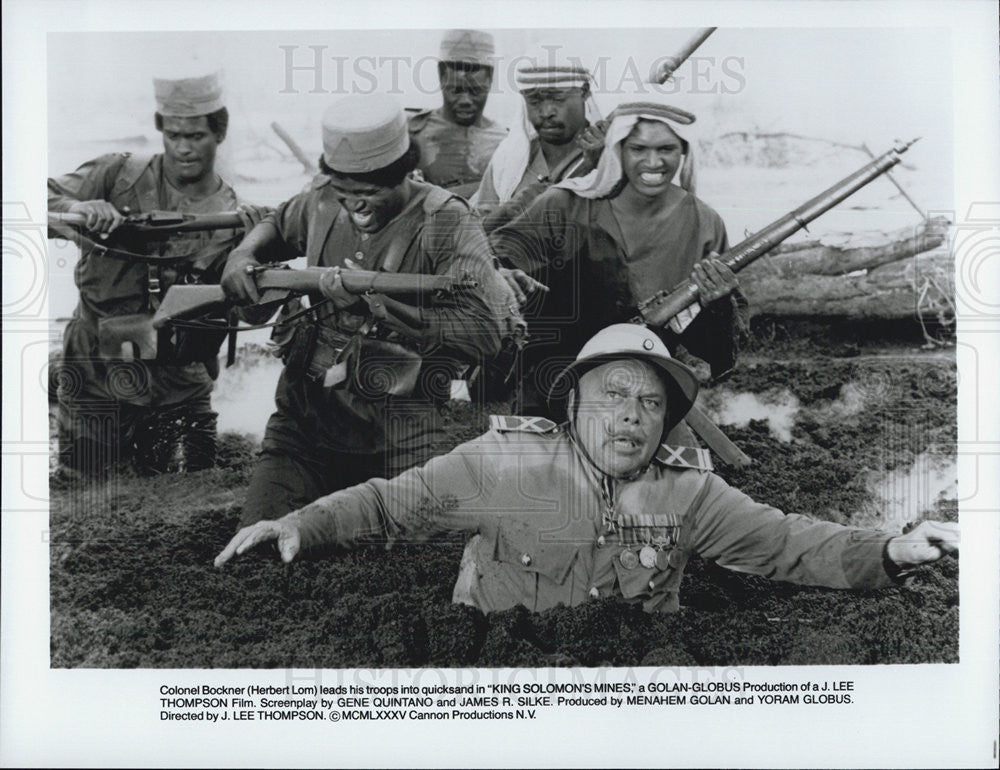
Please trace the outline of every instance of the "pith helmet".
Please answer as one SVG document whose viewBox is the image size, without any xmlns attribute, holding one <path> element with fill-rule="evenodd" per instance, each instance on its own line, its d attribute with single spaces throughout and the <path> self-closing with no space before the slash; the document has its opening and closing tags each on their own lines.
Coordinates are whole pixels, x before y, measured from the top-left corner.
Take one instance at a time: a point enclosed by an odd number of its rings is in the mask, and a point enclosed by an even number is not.
<svg viewBox="0 0 1000 770">
<path fill-rule="evenodd" d="M 483 66 L 493 66 L 495 50 L 493 37 L 490 33 L 474 30 L 459 29 L 446 31 L 442 39 L 439 58 L 443 62 L 458 62 Z"/>
<path fill-rule="evenodd" d="M 626 359 L 636 359 L 645 361 L 662 371 L 676 386 L 686 403 L 679 405 L 675 403 L 670 403 L 670 422 L 676 424 L 688 412 L 695 401 L 699 388 L 699 382 L 691 369 L 671 357 L 665 345 L 658 336 L 644 325 L 628 323 L 622 323 L 605 327 L 586 342 L 574 362 L 565 367 L 552 383 L 547 399 L 553 410 L 569 389 L 569 383 L 591 369 L 611 361 Z"/>
<path fill-rule="evenodd" d="M 386 167 L 404 155 L 410 147 L 406 118 L 402 107 L 391 97 L 381 94 L 350 95 L 337 101 L 325 111 L 322 121 L 323 155 L 325 163 L 333 170 L 345 173 L 367 173 Z"/>
<path fill-rule="evenodd" d="M 223 108 L 221 80 L 219 71 L 207 74 L 178 78 L 153 78 L 154 92 L 158 113 L 165 117 L 197 117 L 211 114 Z"/>
</svg>

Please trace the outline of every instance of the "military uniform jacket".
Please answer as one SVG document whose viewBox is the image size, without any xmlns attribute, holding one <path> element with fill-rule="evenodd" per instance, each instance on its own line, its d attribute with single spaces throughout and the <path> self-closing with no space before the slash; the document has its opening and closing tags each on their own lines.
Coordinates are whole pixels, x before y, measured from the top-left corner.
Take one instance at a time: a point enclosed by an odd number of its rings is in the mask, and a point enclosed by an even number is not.
<svg viewBox="0 0 1000 770">
<path fill-rule="evenodd" d="M 136 314 L 151 315 L 165 292 L 173 282 L 218 282 L 227 253 L 238 243 L 239 230 L 229 229 L 177 234 L 168 239 L 145 239 L 139 234 L 116 235 L 115 244 L 134 254 L 168 256 L 194 255 L 192 259 L 166 266 L 106 256 L 85 243 L 73 274 L 80 294 L 78 305 L 64 335 L 64 362 L 72 365 L 78 381 L 74 397 L 81 402 L 109 399 L 144 406 L 167 406 L 209 395 L 213 383 L 203 363 L 178 365 L 147 361 L 130 361 L 125 369 L 113 364 L 110 370 L 99 354 L 99 326 L 104 318 Z M 200 214 L 218 213 L 235 209 L 239 202 L 234 189 L 220 179 L 218 191 L 203 198 L 191 199 L 169 185 L 163 173 L 163 154 L 144 157 L 114 152 L 85 163 L 74 172 L 48 180 L 48 207 L 51 212 L 67 212 L 75 202 L 99 199 L 108 201 L 121 212 L 127 207 L 133 215 L 158 210 Z M 159 292 L 151 291 L 158 281 Z"/>
<path fill-rule="evenodd" d="M 418 167 L 427 181 L 452 190 L 462 196 L 469 197 L 476 191 L 488 163 L 499 144 L 507 134 L 507 129 L 482 115 L 470 126 L 462 126 L 445 119 L 442 108 L 417 113 L 409 118 L 410 139 L 420 148 L 420 161 Z"/>
<path fill-rule="evenodd" d="M 573 151 L 556 179 L 551 178 L 552 170 L 548 165 L 541 148 L 540 139 L 533 137 L 530 144 L 529 162 L 511 196 L 509 201 L 501 202 L 493 181 L 493 169 L 496 158 L 491 159 L 473 201 L 477 213 L 484 218 L 496 211 L 501 205 L 512 203 L 511 210 L 519 213 L 529 206 L 548 186 L 564 179 L 578 175 L 578 169 L 586 163 L 582 150 L 577 149 Z"/>
<path fill-rule="evenodd" d="M 647 611 L 677 611 L 683 568 L 692 553 L 731 569 L 800 584 L 845 588 L 877 588 L 893 584 L 884 566 L 883 550 L 890 536 L 788 514 L 754 501 L 705 469 L 705 464 L 682 449 L 665 447 L 653 464 L 634 481 L 606 479 L 583 456 L 567 432 L 540 418 L 505 418 L 530 422 L 511 432 L 499 428 L 390 480 L 378 479 L 329 495 L 285 517 L 298 528 L 304 548 L 327 544 L 345 544 L 369 536 L 405 537 L 444 531 L 477 532 L 476 574 L 469 592 L 471 602 L 486 613 L 522 605 L 535 612 L 561 604 L 574 606 L 597 596 L 617 596 L 642 604 Z M 658 543 L 666 554 L 661 566 L 648 567 L 621 559 L 625 550 L 635 554 L 648 543 Z M 617 524 L 609 533 L 609 515 Z"/>
<path fill-rule="evenodd" d="M 112 153 L 87 162 L 71 173 L 48 180 L 48 209 L 52 212 L 67 212 L 75 202 L 98 199 L 108 201 L 121 212 L 127 207 L 133 215 L 156 210 L 203 214 L 233 211 L 239 203 L 235 190 L 223 181 L 215 193 L 200 199 L 191 199 L 171 187 L 164 177 L 162 153 L 147 157 L 132 156 L 128 153 Z M 150 312 L 149 269 L 148 264 L 100 255 L 85 245 L 73 274 L 80 293 L 81 311 L 89 321 L 114 315 Z M 144 239 L 140 236 L 115 238 L 123 248 L 132 253 L 166 256 L 200 253 L 200 257 L 182 267 L 205 277 L 205 282 L 218 282 L 226 253 L 235 245 L 236 230 L 221 230 L 177 234 L 169 239 Z M 164 268 L 161 278 L 161 296 L 176 277 L 176 270 Z"/>
<path fill-rule="evenodd" d="M 435 298 L 424 297 L 421 306 L 414 306 L 415 326 L 388 319 L 369 331 L 372 336 L 398 343 L 423 355 L 422 382 L 456 356 L 473 363 L 496 355 L 500 344 L 499 307 L 504 288 L 483 230 L 462 200 L 435 186 L 412 182 L 414 192 L 403 211 L 377 233 L 362 233 L 352 226 L 349 215 L 323 177 L 309 190 L 282 204 L 266 219 L 276 227 L 280 238 L 275 257 L 285 259 L 305 255 L 309 264 L 327 267 L 346 266 L 348 259 L 361 269 L 445 275 L 476 280 L 477 288 Z M 318 309 L 318 338 L 308 372 L 294 372 L 289 364 L 281 374 L 276 397 L 279 414 L 270 420 L 264 448 L 298 452 L 317 446 L 337 451 L 372 453 L 424 441 L 404 413 L 425 410 L 433 405 L 422 391 L 411 397 L 366 398 L 346 385 L 324 387 L 322 367 L 332 365 L 369 318 L 369 307 L 360 298 L 354 307 L 339 311 L 328 305 Z M 403 427 L 386 425 L 392 414 Z M 307 322 L 300 322 L 299 331 L 304 330 Z M 310 297 L 316 303 L 322 296 Z"/>
</svg>

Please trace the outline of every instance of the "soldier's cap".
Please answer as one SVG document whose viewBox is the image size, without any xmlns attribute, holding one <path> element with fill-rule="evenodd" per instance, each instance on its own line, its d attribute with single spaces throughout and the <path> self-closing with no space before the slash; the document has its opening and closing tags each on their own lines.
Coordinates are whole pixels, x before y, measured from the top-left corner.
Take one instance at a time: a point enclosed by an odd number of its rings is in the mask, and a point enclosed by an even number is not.
<svg viewBox="0 0 1000 770">
<path fill-rule="evenodd" d="M 176 78 L 154 77 L 153 82 L 157 112 L 164 117 L 197 117 L 211 114 L 225 107 L 222 96 L 221 72 L 212 73 Z"/>
<path fill-rule="evenodd" d="M 489 33 L 477 30 L 458 29 L 445 32 L 440 45 L 439 59 L 443 62 L 456 62 L 491 67 L 495 64 L 493 58 L 495 54 L 494 37 Z"/>
<path fill-rule="evenodd" d="M 678 404 L 673 402 L 669 404 L 669 418 L 672 425 L 680 422 L 694 404 L 699 388 L 699 381 L 690 368 L 671 357 L 663 341 L 647 327 L 640 324 L 622 323 L 609 326 L 601 330 L 585 343 L 574 362 L 565 367 L 552 383 L 547 399 L 551 408 L 556 409 L 565 399 L 572 387 L 584 373 L 600 365 L 614 361 L 632 359 L 645 361 L 660 370 L 676 387 L 686 403 Z"/>
<path fill-rule="evenodd" d="M 345 173 L 368 173 L 384 168 L 403 156 L 411 146 L 404 109 L 391 97 L 382 94 L 349 95 L 332 104 L 322 116 L 323 161 L 334 171 Z"/>
</svg>

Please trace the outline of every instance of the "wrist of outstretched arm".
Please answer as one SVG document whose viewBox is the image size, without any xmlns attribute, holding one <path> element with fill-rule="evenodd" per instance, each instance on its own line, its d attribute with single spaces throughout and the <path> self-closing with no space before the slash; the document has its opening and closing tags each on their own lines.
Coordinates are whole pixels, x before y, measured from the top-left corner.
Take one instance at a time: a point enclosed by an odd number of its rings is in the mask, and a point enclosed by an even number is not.
<svg viewBox="0 0 1000 770">
<path fill-rule="evenodd" d="M 279 524 L 294 530 L 298 533 L 300 542 L 300 549 L 304 551 L 324 545 L 337 543 L 335 523 L 329 513 L 315 502 L 305 507 L 289 513 L 279 519 Z"/>
<path fill-rule="evenodd" d="M 911 565 L 903 565 L 897 562 L 893 557 L 893 550 L 891 545 L 897 536 L 887 538 L 883 550 L 883 562 L 886 572 L 895 583 L 900 584 L 905 583 L 907 577 L 914 571 L 915 567 Z"/>
<path fill-rule="evenodd" d="M 892 537 L 886 533 L 866 530 L 852 530 L 848 544 L 844 549 L 841 562 L 848 583 L 855 588 L 877 589 L 900 584 L 905 572 L 895 564 L 888 555 L 888 544 Z"/>
</svg>

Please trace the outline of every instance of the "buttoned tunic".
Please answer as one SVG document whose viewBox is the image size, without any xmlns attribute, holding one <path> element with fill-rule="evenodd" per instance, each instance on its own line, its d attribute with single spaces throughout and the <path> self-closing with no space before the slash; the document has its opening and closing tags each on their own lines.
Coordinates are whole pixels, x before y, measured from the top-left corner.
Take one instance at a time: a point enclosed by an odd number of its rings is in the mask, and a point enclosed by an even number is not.
<svg viewBox="0 0 1000 770">
<path fill-rule="evenodd" d="M 304 549 L 331 544 L 345 545 L 366 537 L 416 537 L 446 530 L 478 533 L 473 558 L 476 570 L 465 600 L 487 613 L 520 605 L 537 612 L 560 604 L 575 606 L 595 597 L 616 596 L 641 604 L 647 612 L 671 612 L 679 609 L 679 590 L 685 564 L 692 553 L 731 569 L 794 583 L 842 588 L 878 588 L 893 584 L 884 566 L 883 553 L 889 535 L 791 515 L 750 499 L 690 458 L 689 450 L 663 447 L 655 461 L 634 480 L 607 479 L 588 462 L 566 429 L 549 425 L 538 432 L 494 430 L 392 480 L 374 479 L 320 499 L 285 518 L 298 529 Z M 647 567 L 621 555 L 626 551 L 636 555 L 645 545 L 666 553 L 659 565 Z"/>
</svg>

